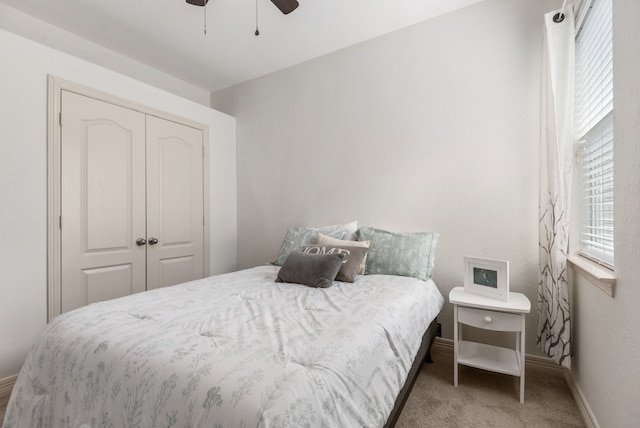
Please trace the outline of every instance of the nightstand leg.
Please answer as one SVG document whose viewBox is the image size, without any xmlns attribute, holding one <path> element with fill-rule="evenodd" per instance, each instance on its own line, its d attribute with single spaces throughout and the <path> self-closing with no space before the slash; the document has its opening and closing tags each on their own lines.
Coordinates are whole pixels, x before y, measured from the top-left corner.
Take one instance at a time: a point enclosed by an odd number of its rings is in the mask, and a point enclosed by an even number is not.
<svg viewBox="0 0 640 428">
<path fill-rule="evenodd" d="M 459 340 L 459 329 L 457 312 L 457 305 L 454 305 L 454 387 L 458 387 L 458 362 Z"/>
<path fill-rule="evenodd" d="M 524 360 L 525 352 L 525 317 L 522 313 L 522 321 L 521 332 L 518 333 L 520 340 L 520 351 L 519 355 L 520 361 L 520 403 L 524 403 L 525 374 L 525 358 Z"/>
</svg>

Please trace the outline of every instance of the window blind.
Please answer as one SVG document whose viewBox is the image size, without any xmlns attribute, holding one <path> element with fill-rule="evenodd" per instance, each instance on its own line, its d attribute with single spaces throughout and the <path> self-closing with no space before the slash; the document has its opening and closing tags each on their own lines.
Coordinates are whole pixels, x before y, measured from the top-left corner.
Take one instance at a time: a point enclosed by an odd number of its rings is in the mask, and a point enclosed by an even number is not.
<svg viewBox="0 0 640 428">
<path fill-rule="evenodd" d="M 614 261 L 613 184 L 614 180 L 613 89 L 612 23 L 612 0 L 594 0 L 590 5 L 591 9 L 584 21 L 576 40 L 576 123 L 577 139 L 580 143 L 580 182 L 581 214 L 580 253 L 612 267 Z"/>
<path fill-rule="evenodd" d="M 592 4 L 592 8 L 585 21 L 576 41 L 576 78 L 577 98 L 576 108 L 577 115 L 576 128 L 578 137 L 581 138 L 613 109 L 612 15 L 611 0 L 595 0 Z"/>
<path fill-rule="evenodd" d="M 580 179 L 581 183 L 581 251 L 587 256 L 612 266 L 614 253 L 613 189 L 614 177 L 613 152 L 613 126 L 612 113 L 609 113 L 603 120 L 586 135 L 581 147 Z"/>
</svg>

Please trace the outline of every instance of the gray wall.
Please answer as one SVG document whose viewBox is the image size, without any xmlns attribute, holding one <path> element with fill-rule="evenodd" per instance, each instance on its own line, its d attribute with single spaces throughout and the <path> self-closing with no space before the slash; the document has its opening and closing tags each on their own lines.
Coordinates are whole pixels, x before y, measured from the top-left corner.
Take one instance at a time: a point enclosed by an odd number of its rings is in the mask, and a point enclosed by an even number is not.
<svg viewBox="0 0 640 428">
<path fill-rule="evenodd" d="M 205 124 L 209 127 L 210 168 L 211 260 L 211 274 L 222 273 L 236 269 L 236 174 L 235 119 L 202 105 L 35 42 L 0 28 L 0 121 L 0 199 L 2 206 L 0 217 L 0 381 L 17 374 L 36 336 L 46 323 L 47 313 L 47 74 L 80 84 L 166 112 Z"/>
<path fill-rule="evenodd" d="M 361 224 L 397 231 L 437 231 L 441 234 L 436 257 L 435 280 L 445 297 L 451 288 L 463 284 L 463 255 L 510 260 L 511 290 L 525 293 L 535 305 L 527 320 L 527 353 L 538 354 L 535 343 L 537 275 L 538 155 L 543 14 L 556 2 L 520 0 L 487 0 L 476 5 L 213 94 L 211 106 L 236 117 L 238 158 L 238 264 L 242 268 L 274 260 L 287 228 L 294 225 L 321 225 L 356 220 Z M 447 304 L 441 315 L 445 337 L 452 338 L 453 309 Z"/>
<path fill-rule="evenodd" d="M 22 36 L 49 47 L 120 73 L 193 101 L 203 105 L 209 106 L 210 92 L 172 76 L 164 72 L 81 37 L 0 3 L 0 27 L 15 34 Z"/>
<path fill-rule="evenodd" d="M 561 6 L 561 1 L 487 0 L 480 4 L 211 95 L 213 106 L 236 116 L 238 128 L 238 260 L 241 268 L 273 260 L 288 225 L 316 225 L 353 220 L 398 231 L 433 230 L 440 232 L 435 279 L 444 295 L 462 282 L 462 258 L 464 254 L 508 259 L 511 263 L 511 289 L 527 293 L 535 308 L 537 275 L 537 197 L 542 21 L 543 13 Z M 640 49 L 640 1 L 614 0 L 614 57 L 616 166 L 616 295 L 612 299 L 579 275 L 573 275 L 573 378 L 595 427 L 637 427 L 640 370 L 636 360 L 640 352 L 640 267 L 639 258 L 640 213 Z M 527 319 L 527 353 L 540 355 L 535 346 L 536 309 Z M 448 304 L 441 316 L 445 337 L 452 337 L 452 313 Z"/>
<path fill-rule="evenodd" d="M 609 297 L 584 278 L 574 274 L 573 360 L 572 373 L 600 427 L 636 428 L 640 422 L 640 366 L 637 361 L 640 354 L 640 335 L 637 330 L 640 325 L 640 143 L 640 46 L 640 3 L 636 0 L 613 0 L 614 56 L 614 81 L 615 197 L 615 268 L 617 276 L 614 298 Z"/>
</svg>

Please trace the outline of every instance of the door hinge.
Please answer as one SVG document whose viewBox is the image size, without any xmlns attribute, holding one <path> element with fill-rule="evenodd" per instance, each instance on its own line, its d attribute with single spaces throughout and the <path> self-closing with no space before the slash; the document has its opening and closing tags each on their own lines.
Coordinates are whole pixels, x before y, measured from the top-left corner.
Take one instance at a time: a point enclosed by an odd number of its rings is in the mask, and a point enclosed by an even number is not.
<svg viewBox="0 0 640 428">
<path fill-rule="evenodd" d="M 203 218 L 203 226 L 206 226 L 205 217 L 204 215 Z"/>
<path fill-rule="evenodd" d="M 202 150 L 202 155 L 204 159 L 205 156 L 205 149 L 203 145 Z"/>
<path fill-rule="evenodd" d="M 62 216 L 59 216 L 59 229 L 62 229 Z"/>
<path fill-rule="evenodd" d="M 62 126 L 62 114 L 63 113 L 59 112 L 59 125 Z"/>
</svg>

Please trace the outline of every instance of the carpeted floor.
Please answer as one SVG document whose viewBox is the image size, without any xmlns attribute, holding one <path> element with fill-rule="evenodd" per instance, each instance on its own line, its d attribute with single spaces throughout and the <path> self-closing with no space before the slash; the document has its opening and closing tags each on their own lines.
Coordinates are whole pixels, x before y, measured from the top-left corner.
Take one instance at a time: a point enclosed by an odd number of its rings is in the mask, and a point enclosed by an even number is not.
<svg viewBox="0 0 640 428">
<path fill-rule="evenodd" d="M 432 353 L 434 363 L 424 365 L 396 426 L 402 428 L 461 427 L 487 428 L 510 427 L 563 428 L 584 427 L 585 425 L 563 377 L 543 371 L 526 368 L 525 376 L 525 404 L 519 404 L 519 378 L 495 373 L 459 365 L 459 387 L 453 387 L 453 354 L 436 347 Z"/>
<path fill-rule="evenodd" d="M 453 387 L 453 354 L 436 347 L 432 354 L 434 363 L 424 365 L 396 426 L 398 428 L 432 428 L 451 427 L 498 428 L 502 427 L 515 428 L 521 427 L 532 428 L 575 428 L 584 426 L 576 405 L 563 378 L 546 372 L 527 369 L 525 376 L 525 404 L 519 404 L 519 378 L 460 366 L 459 387 Z M 3 419 L 6 408 L 6 400 L 0 398 L 0 423 Z"/>
<path fill-rule="evenodd" d="M 7 404 L 8 402 L 8 397 L 2 397 L 4 398 L 0 398 L 0 428 L 3 424 L 3 422 Z"/>
</svg>

